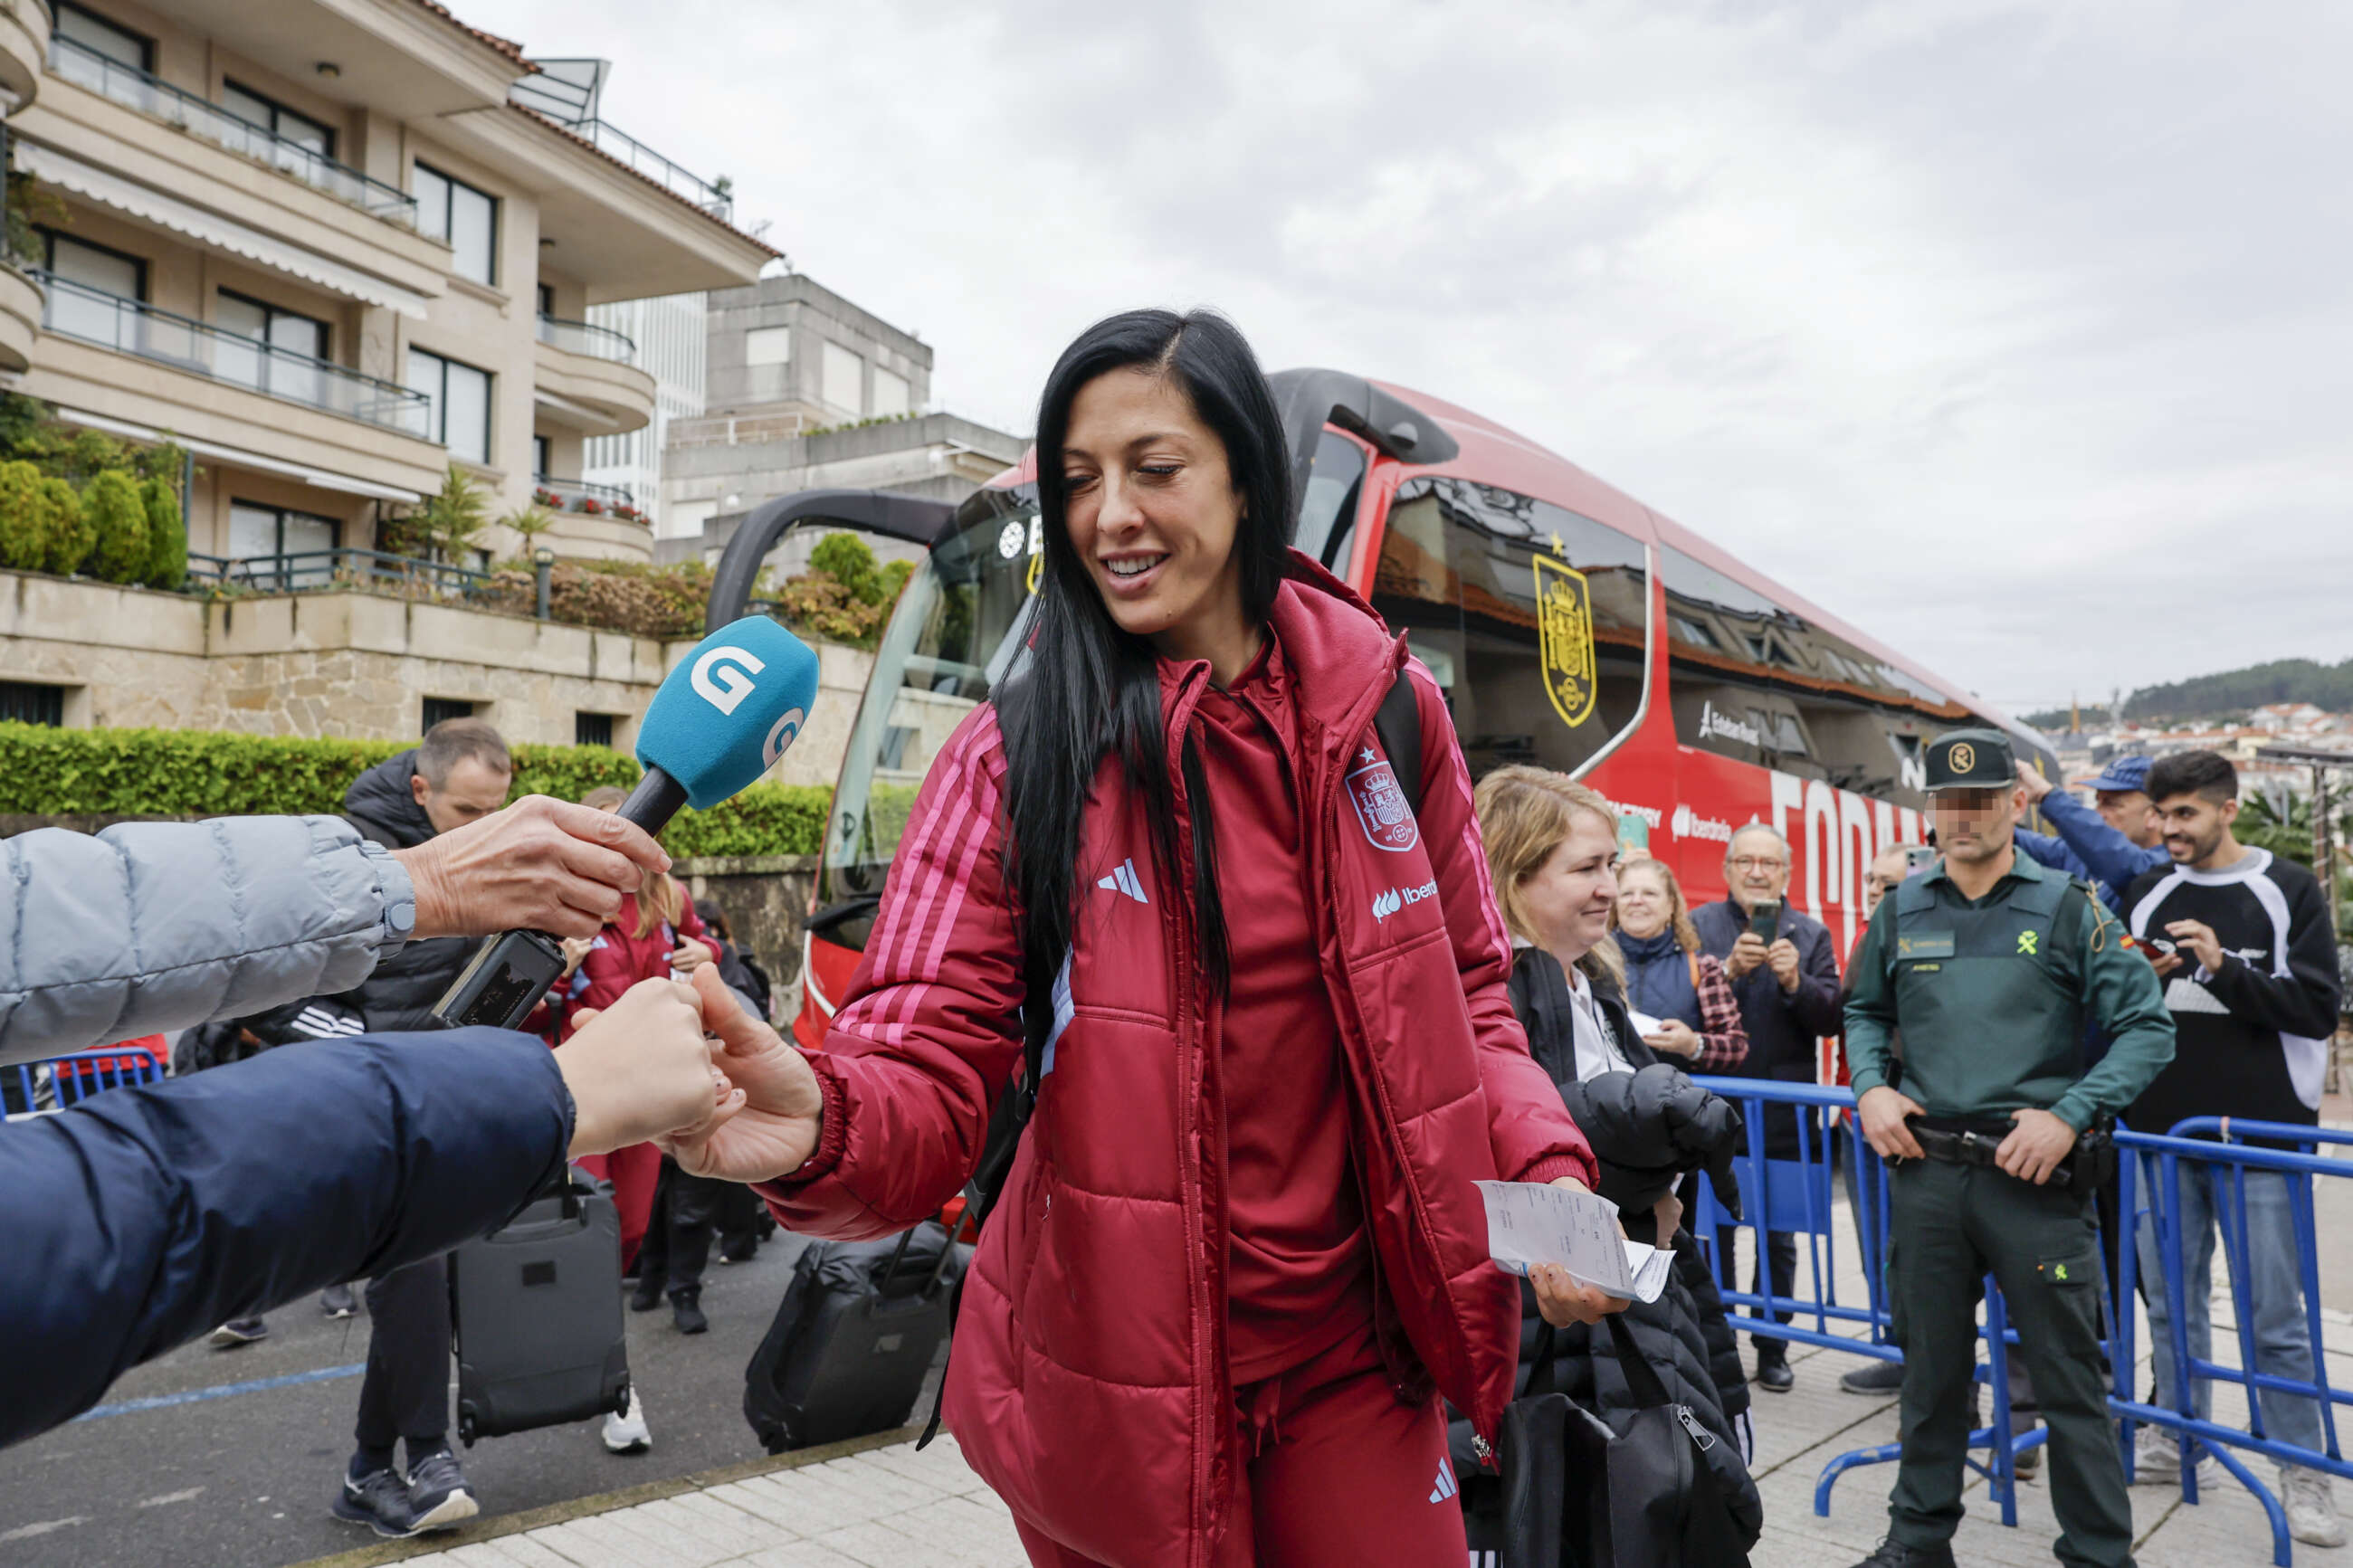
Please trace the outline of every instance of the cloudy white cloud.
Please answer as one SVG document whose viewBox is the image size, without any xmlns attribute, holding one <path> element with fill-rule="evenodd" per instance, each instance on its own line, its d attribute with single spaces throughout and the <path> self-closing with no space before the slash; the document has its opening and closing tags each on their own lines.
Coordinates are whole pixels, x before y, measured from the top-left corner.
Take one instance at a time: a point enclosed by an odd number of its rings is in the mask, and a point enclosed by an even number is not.
<svg viewBox="0 0 2353 1568">
<path fill-rule="evenodd" d="M 934 344 L 941 402 L 1020 429 L 1048 363 L 1086 321 L 1135 302 L 1219 305 L 1246 327 L 1270 364 L 1338 364 L 1432 391 L 1516 426 L 1960 682 L 2020 709 L 2270 657 L 2353 657 L 2353 223 L 2343 197 L 2353 118 L 2337 68 L 2353 51 L 2353 9 L 2324 0 L 2261 5 L 1943 0 L 1455 5 L 1408 0 L 1128 6 L 882 0 L 849 6 L 710 0 L 459 0 L 460 14 L 542 54 L 611 57 L 610 118 L 691 168 L 732 175 L 746 218 L 766 217 L 798 267 Z"/>
</svg>

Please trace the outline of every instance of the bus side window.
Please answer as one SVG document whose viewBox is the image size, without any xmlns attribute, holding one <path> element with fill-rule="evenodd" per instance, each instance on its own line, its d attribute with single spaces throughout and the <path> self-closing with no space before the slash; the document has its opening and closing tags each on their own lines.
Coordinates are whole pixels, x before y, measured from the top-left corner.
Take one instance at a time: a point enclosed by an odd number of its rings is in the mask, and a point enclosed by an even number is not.
<svg viewBox="0 0 2353 1568">
<path fill-rule="evenodd" d="M 1680 551 L 1662 545 L 1659 557 L 1666 591 L 1672 710 L 1682 743 L 1917 808 L 1926 805 L 1921 747 L 1945 730 L 1974 721 L 1969 709 L 1913 676 Z"/>
<path fill-rule="evenodd" d="M 1392 504 L 1373 591 L 1374 606 L 1433 671 L 1447 694 L 1472 776 L 1508 763 L 1531 763 L 1573 773 L 1634 721 L 1642 700 L 1649 594 L 1642 542 L 1594 520 L 1515 492 L 1453 479 L 1423 479 L 1404 485 Z"/>
<path fill-rule="evenodd" d="M 1366 462 L 1365 449 L 1337 433 L 1326 429 L 1321 436 L 1305 490 L 1300 501 L 1293 545 L 1324 566 L 1345 574 L 1345 564 L 1336 564 L 1351 539 Z"/>
</svg>

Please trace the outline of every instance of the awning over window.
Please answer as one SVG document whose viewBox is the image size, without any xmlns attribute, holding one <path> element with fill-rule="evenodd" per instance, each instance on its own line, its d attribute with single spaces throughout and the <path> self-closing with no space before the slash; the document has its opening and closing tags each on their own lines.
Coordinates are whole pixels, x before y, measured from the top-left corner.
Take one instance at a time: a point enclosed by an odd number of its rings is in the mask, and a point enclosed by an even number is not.
<svg viewBox="0 0 2353 1568">
<path fill-rule="evenodd" d="M 427 299 L 344 264 L 262 233 L 55 150 L 21 138 L 16 140 L 16 165 L 33 175 L 130 216 L 218 247 L 350 299 L 393 310 L 419 321 L 427 318 Z"/>
<path fill-rule="evenodd" d="M 140 441 L 160 444 L 168 441 L 201 458 L 245 468 L 284 476 L 324 489 L 415 505 L 423 500 L 419 492 L 354 477 L 320 470 L 218 443 L 204 441 L 71 407 L 58 406 L 55 416 L 64 422 Z"/>
</svg>

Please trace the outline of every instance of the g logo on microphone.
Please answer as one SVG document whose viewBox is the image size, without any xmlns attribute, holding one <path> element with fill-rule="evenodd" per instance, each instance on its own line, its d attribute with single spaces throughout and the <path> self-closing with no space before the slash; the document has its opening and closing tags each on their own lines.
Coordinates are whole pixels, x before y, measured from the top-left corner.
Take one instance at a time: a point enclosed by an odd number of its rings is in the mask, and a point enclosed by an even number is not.
<svg viewBox="0 0 2353 1568">
<path fill-rule="evenodd" d="M 775 767 L 800 731 L 806 717 L 804 710 L 797 706 L 780 717 L 766 736 L 763 751 L 764 764 L 769 768 Z"/>
<path fill-rule="evenodd" d="M 692 689 L 724 715 L 731 715 L 754 688 L 750 676 L 761 673 L 766 668 L 759 658 L 742 648 L 724 645 L 707 650 L 696 659 L 690 677 Z M 770 746 L 776 745 L 776 736 L 771 732 Z"/>
</svg>

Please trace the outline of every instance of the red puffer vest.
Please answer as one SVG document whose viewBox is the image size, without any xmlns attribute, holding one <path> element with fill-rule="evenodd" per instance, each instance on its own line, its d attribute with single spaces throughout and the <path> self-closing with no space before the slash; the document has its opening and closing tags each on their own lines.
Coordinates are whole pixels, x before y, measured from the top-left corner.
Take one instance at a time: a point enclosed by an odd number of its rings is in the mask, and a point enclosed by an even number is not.
<svg viewBox="0 0 2353 1568">
<path fill-rule="evenodd" d="M 949 1373 L 945 1413 L 969 1461 L 1018 1515 L 1076 1552 L 1119 1568 L 1205 1568 L 1224 1529 L 1250 1527 L 1229 1508 L 1240 1452 L 1226 1363 L 1222 1102 L 1194 952 L 1189 858 L 1173 887 L 1155 865 L 1144 811 L 1106 765 L 1082 834 L 1079 914 L 1062 1013 L 1034 1117 L 966 1283 Z M 1594 1179 L 1589 1150 L 1528 1049 L 1505 993 L 1511 955 L 1477 832 L 1471 785 L 1442 700 L 1425 668 L 1410 665 L 1426 741 L 1418 823 L 1382 759 L 1372 721 L 1407 652 L 1344 584 L 1298 555 L 1271 616 L 1298 689 L 1302 867 L 1351 1087 L 1353 1157 L 1375 1251 L 1377 1325 L 1398 1396 L 1417 1403 L 1441 1390 L 1489 1438 L 1512 1392 L 1518 1346 L 1518 1283 L 1491 1266 L 1477 1180 Z M 816 1067 L 827 1100 L 819 1147 L 800 1173 L 762 1189 L 784 1225 L 824 1237 L 882 1237 L 917 1223 L 957 1191 L 980 1154 L 988 1107 L 1019 1060 L 1023 974 L 1000 856 L 1005 763 L 992 709 L 967 718 L 929 773 L 901 844 L 863 959 Z M 1208 665 L 1161 665 L 1171 759 L 1208 680 Z M 1272 843 L 1219 843 L 1221 856 L 1289 853 Z"/>
</svg>

